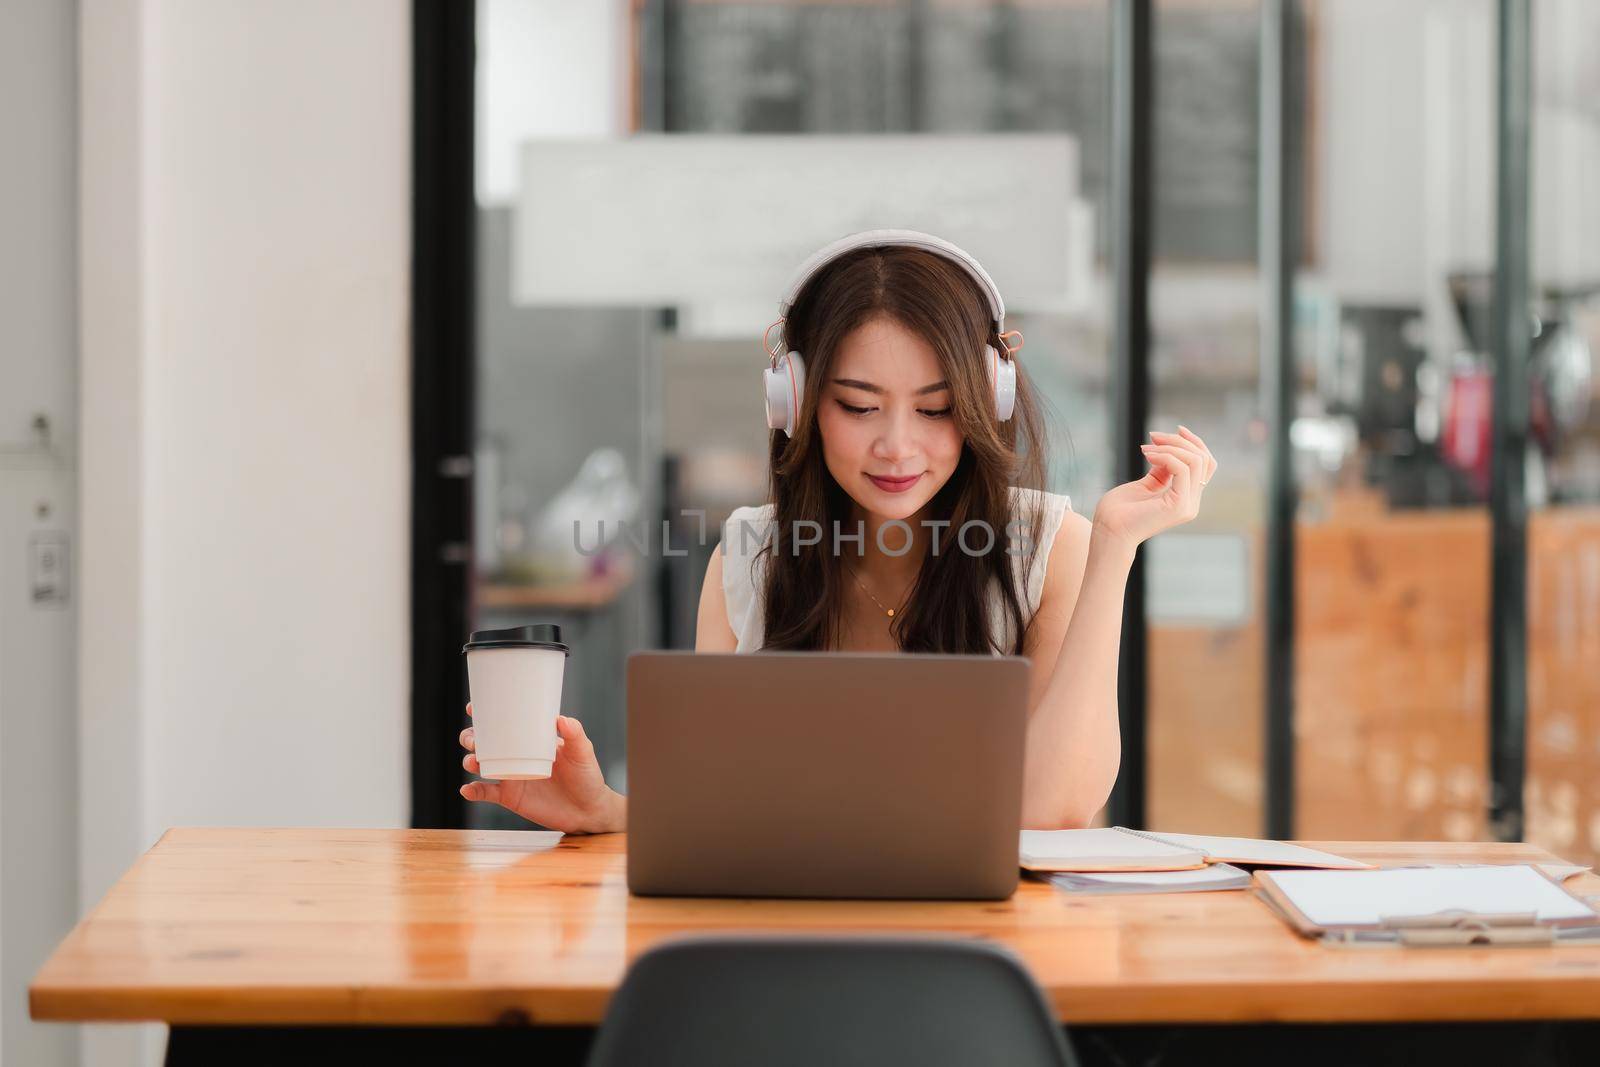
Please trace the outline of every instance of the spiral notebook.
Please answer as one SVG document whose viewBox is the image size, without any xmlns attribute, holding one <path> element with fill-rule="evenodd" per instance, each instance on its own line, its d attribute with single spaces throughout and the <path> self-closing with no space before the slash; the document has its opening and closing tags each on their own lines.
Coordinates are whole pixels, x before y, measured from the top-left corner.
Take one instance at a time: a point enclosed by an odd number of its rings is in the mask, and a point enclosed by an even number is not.
<svg viewBox="0 0 1600 1067">
<path fill-rule="evenodd" d="M 1020 867 L 1036 871 L 1166 871 L 1199 869 L 1210 863 L 1353 870 L 1375 869 L 1373 865 L 1289 843 L 1265 840 L 1207 835 L 1150 832 L 1116 827 L 1049 831 L 1021 830 L 1019 846 Z"/>
</svg>

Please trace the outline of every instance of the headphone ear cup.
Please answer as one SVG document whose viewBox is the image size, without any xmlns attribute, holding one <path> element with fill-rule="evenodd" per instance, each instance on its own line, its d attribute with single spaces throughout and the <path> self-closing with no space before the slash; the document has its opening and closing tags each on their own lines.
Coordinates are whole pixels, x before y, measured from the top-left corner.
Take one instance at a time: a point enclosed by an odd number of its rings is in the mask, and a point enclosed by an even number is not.
<svg viewBox="0 0 1600 1067">
<path fill-rule="evenodd" d="M 769 429 L 781 430 L 791 438 L 799 418 L 799 409 L 804 396 L 805 378 L 804 359 L 798 351 L 791 351 L 778 359 L 776 367 L 763 370 L 767 425 Z"/>
<path fill-rule="evenodd" d="M 1002 356 L 994 346 L 987 344 L 985 353 L 989 376 L 994 397 L 996 418 L 1001 422 L 1009 421 L 1013 413 L 1016 391 L 1016 365 L 1009 356 Z"/>
</svg>

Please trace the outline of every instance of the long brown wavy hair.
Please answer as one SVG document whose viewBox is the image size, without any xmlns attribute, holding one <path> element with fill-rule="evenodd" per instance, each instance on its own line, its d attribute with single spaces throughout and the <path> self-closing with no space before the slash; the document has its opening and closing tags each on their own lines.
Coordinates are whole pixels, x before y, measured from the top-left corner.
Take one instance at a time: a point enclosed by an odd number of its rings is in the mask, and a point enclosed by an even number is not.
<svg viewBox="0 0 1600 1067">
<path fill-rule="evenodd" d="M 878 246 L 849 252 L 813 275 L 796 298 L 783 326 L 786 346 L 806 359 L 806 391 L 793 438 L 774 430 L 770 437 L 769 498 L 774 505 L 773 536 L 757 555 L 765 555 L 764 651 L 836 649 L 840 638 L 846 576 L 840 556 L 833 551 L 832 530 L 852 535 L 852 501 L 826 468 L 816 415 L 819 396 L 842 339 L 869 320 L 887 315 L 934 348 L 951 393 L 951 415 L 965 440 L 957 468 L 931 501 L 929 518 L 950 522 L 937 528 L 938 550 L 926 554 L 903 609 L 891 620 L 890 631 L 902 651 L 928 653 L 1021 654 L 1024 634 L 1023 590 L 1018 587 L 1007 545 L 1027 550 L 1023 575 L 1035 564 L 1031 548 L 1040 542 L 1040 510 L 1014 513 L 1009 487 L 1044 488 L 1046 470 L 1045 431 L 1035 394 L 1019 362 L 1015 406 L 1010 421 L 997 422 L 984 357 L 985 343 L 1002 348 L 979 285 L 964 270 L 939 254 L 902 246 Z M 960 550 L 956 540 L 964 522 L 983 521 L 994 534 L 992 550 L 974 555 Z M 818 544 L 787 543 L 785 533 L 805 521 L 820 523 L 824 535 Z M 996 607 L 1007 618 L 1010 647 L 999 647 L 992 633 Z M 989 589 L 999 590 L 998 604 L 991 604 Z"/>
</svg>

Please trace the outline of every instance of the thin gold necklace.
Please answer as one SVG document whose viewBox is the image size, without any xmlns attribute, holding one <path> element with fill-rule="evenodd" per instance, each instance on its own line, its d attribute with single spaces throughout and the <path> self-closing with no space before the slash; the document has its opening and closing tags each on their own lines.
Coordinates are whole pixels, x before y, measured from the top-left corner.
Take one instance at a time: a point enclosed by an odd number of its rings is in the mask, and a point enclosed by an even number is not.
<svg viewBox="0 0 1600 1067">
<path fill-rule="evenodd" d="M 865 585 L 852 567 L 847 569 L 858 585 L 879 608 L 884 611 L 888 618 L 894 618 L 897 612 L 896 608 L 886 607 Z M 905 597 L 909 596 L 910 588 L 908 587 Z M 900 607 L 904 606 L 905 598 L 903 598 Z"/>
</svg>

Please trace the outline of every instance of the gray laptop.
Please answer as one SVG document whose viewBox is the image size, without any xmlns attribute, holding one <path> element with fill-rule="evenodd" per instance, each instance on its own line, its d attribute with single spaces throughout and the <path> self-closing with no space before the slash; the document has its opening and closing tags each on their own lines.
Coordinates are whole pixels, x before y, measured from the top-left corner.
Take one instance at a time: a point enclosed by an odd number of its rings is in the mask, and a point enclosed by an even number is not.
<svg viewBox="0 0 1600 1067">
<path fill-rule="evenodd" d="M 1018 885 L 1018 854 L 1029 665 L 1022 657 L 783 652 L 746 654 L 632 653 L 627 662 L 628 886 L 637 895 L 938 899 L 1005 899 Z"/>
</svg>

